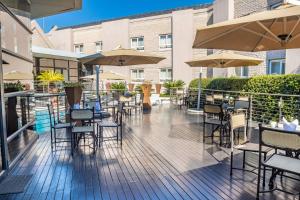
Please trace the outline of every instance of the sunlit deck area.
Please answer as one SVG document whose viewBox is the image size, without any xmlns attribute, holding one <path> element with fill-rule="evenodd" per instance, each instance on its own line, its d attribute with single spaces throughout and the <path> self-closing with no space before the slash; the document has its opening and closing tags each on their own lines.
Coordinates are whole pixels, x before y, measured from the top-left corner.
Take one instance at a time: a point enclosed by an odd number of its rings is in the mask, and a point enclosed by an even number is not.
<svg viewBox="0 0 300 200">
<path fill-rule="evenodd" d="M 257 175 L 248 172 L 234 171 L 232 178 L 229 173 L 229 149 L 221 147 L 212 143 L 203 144 L 201 122 L 202 116 L 190 115 L 174 106 L 169 105 L 154 106 L 151 114 L 127 116 L 125 120 L 124 136 L 122 147 L 114 141 L 105 141 L 93 156 L 92 150 L 87 147 L 80 150 L 72 156 L 67 147 L 51 151 L 50 134 L 43 134 L 24 157 L 12 170 L 9 176 L 16 175 L 32 175 L 31 180 L 27 186 L 25 192 L 12 195 L 1 195 L 0 199 L 244 199 L 255 199 Z M 285 193 L 276 192 L 261 195 L 261 199 L 294 199 Z M 284 185 L 290 189 L 300 189 L 294 182 L 283 180 Z M 105 135 L 113 134 L 110 129 L 106 129 Z M 249 162 L 255 162 L 255 156 L 250 156 Z M 235 154 L 237 158 L 235 164 L 238 164 L 240 154 Z"/>
</svg>

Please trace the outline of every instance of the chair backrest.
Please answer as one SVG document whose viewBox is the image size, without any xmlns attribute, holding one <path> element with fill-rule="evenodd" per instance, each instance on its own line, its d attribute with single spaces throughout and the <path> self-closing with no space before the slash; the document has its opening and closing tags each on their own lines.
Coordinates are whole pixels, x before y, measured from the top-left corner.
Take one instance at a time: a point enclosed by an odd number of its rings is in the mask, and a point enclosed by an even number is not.
<svg viewBox="0 0 300 200">
<path fill-rule="evenodd" d="M 222 106 L 219 104 L 204 104 L 204 108 L 203 109 L 204 113 L 211 114 L 222 114 L 223 112 Z"/>
<path fill-rule="evenodd" d="M 71 120 L 94 120 L 94 108 L 90 109 L 71 109 L 70 112 L 70 116 Z"/>
<path fill-rule="evenodd" d="M 86 102 L 85 103 L 86 108 L 95 108 L 93 109 L 97 112 L 101 111 L 101 104 L 98 100 L 95 100 Z"/>
<path fill-rule="evenodd" d="M 242 113 L 238 114 L 232 114 L 230 117 L 230 128 L 233 130 L 239 128 L 245 127 L 246 125 L 246 119 L 244 114 Z"/>
<path fill-rule="evenodd" d="M 250 102 L 249 101 L 241 100 L 235 100 L 234 103 L 234 109 L 244 109 L 248 110 L 250 107 Z"/>
<path fill-rule="evenodd" d="M 211 95 L 206 95 L 206 100 L 205 98 L 206 102 L 213 102 L 214 100 L 213 96 Z"/>
<path fill-rule="evenodd" d="M 119 100 L 121 102 L 131 102 L 132 101 L 132 97 L 126 97 L 122 95 L 120 95 Z"/>
<path fill-rule="evenodd" d="M 47 103 L 48 111 L 49 115 L 50 125 L 55 125 L 56 124 L 55 115 L 55 114 L 52 103 L 48 104 Z"/>
<path fill-rule="evenodd" d="M 283 150 L 300 151 L 300 132 L 294 132 L 277 129 L 270 128 L 264 127 L 260 124 L 259 125 L 259 133 L 260 131 L 259 139 L 260 147 L 261 145 Z"/>
<path fill-rule="evenodd" d="M 216 100 L 223 100 L 224 98 L 222 94 L 213 94 L 213 99 Z"/>
</svg>

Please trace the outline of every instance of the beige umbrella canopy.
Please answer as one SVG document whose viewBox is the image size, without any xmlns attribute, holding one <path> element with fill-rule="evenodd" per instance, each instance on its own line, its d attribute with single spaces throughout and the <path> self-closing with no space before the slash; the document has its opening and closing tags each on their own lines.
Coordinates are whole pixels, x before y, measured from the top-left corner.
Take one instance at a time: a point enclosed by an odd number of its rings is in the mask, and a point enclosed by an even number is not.
<svg viewBox="0 0 300 200">
<path fill-rule="evenodd" d="M 198 30 L 196 36 L 193 46 L 194 48 L 217 49 L 222 49 L 244 51 L 250 51 L 252 52 L 285 49 L 298 48 L 300 47 L 300 6 L 288 5 L 286 4 L 276 9 L 265 11 L 223 22 L 207 26 Z"/>
<path fill-rule="evenodd" d="M 197 67 L 201 66 L 204 67 L 225 68 L 232 67 L 251 66 L 255 66 L 260 64 L 264 61 L 263 60 L 256 58 L 233 53 L 229 52 L 221 52 L 196 59 L 186 62 L 186 63 L 192 67 Z"/>
<path fill-rule="evenodd" d="M 121 75 L 113 72 L 108 71 L 110 72 L 105 72 L 101 73 L 99 77 L 100 77 L 101 80 L 127 80 L 127 77 Z M 96 80 L 96 74 L 94 74 L 92 75 L 81 77 L 81 79 L 89 80 L 88 79 Z"/>
<path fill-rule="evenodd" d="M 125 49 L 120 46 L 115 49 L 114 50 L 92 55 L 90 56 L 84 57 L 80 60 L 85 64 L 98 65 L 102 65 L 123 66 L 134 65 L 147 64 L 156 64 L 166 58 L 158 56 L 157 56 L 144 52 L 139 51 L 132 49 Z"/>
<path fill-rule="evenodd" d="M 31 80 L 33 79 L 33 75 L 31 74 L 18 71 L 10 71 L 12 72 L 5 73 L 3 77 L 4 80 L 12 81 L 19 80 Z"/>
</svg>

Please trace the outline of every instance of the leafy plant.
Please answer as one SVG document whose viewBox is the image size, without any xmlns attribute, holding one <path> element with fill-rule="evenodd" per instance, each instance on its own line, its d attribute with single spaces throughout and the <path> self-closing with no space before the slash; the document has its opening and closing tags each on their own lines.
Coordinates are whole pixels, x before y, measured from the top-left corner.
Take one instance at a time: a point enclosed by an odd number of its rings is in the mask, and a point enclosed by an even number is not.
<svg viewBox="0 0 300 200">
<path fill-rule="evenodd" d="M 24 90 L 23 86 L 19 80 L 17 83 L 4 83 L 4 88 L 5 92 L 11 92 L 22 91 Z"/>
<path fill-rule="evenodd" d="M 53 83 L 60 82 L 64 81 L 64 77 L 61 73 L 55 72 L 51 70 L 47 70 L 49 71 L 45 71 L 41 72 L 41 74 L 37 76 L 37 80 L 42 81 L 40 82 L 44 85 L 48 85 L 47 86 L 48 92 L 49 90 L 50 84 Z"/>
<path fill-rule="evenodd" d="M 68 87 L 79 87 L 84 88 L 84 85 L 80 82 L 65 82 L 63 83 L 65 88 Z"/>
<path fill-rule="evenodd" d="M 111 89 L 114 90 L 121 91 L 125 91 L 126 87 L 125 83 L 123 82 L 115 82 L 117 83 L 112 83 L 111 85 Z"/>
<path fill-rule="evenodd" d="M 180 80 L 176 80 L 174 81 L 168 81 L 163 84 L 163 87 L 167 88 L 166 89 L 166 94 L 170 94 L 170 92 L 172 88 L 181 89 L 184 87 L 185 83 L 184 81 Z"/>
</svg>

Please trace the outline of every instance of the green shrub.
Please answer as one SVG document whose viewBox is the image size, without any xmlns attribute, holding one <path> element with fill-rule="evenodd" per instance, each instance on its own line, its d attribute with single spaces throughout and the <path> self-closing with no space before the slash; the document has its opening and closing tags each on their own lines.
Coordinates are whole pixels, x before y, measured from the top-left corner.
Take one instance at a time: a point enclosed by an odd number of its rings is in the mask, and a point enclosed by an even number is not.
<svg viewBox="0 0 300 200">
<path fill-rule="evenodd" d="M 125 91 L 126 87 L 125 83 L 123 82 L 115 82 L 117 83 L 112 83 L 111 85 L 111 89 L 121 91 Z"/>
<path fill-rule="evenodd" d="M 23 86 L 19 80 L 17 83 L 4 83 L 4 91 L 8 93 L 11 92 L 23 91 L 23 89 L 24 91 Z"/>
<path fill-rule="evenodd" d="M 201 88 L 202 88 L 206 89 L 207 87 L 213 79 L 206 78 L 202 78 L 201 81 Z M 195 79 L 190 82 L 189 87 L 190 88 L 196 89 L 198 88 L 199 78 L 197 79 Z"/>
<path fill-rule="evenodd" d="M 281 94 L 300 95 L 300 74 L 292 74 L 290 75 L 267 75 L 257 76 L 250 78 L 226 78 L 204 79 L 202 81 L 202 88 L 207 89 L 221 90 L 228 91 L 237 91 L 253 93 Z M 267 122 L 273 118 L 279 119 L 279 105 L 278 107 L 279 100 L 279 96 L 263 95 L 258 95 L 252 94 L 253 104 L 253 120 L 258 121 L 262 121 Z M 281 107 L 282 114 L 286 117 L 294 117 L 299 119 L 300 115 L 299 110 L 299 99 L 296 97 L 282 97 L 283 103 Z M 191 81 L 189 88 L 197 88 L 199 79 L 195 79 Z M 194 94 L 195 101 L 197 100 L 196 95 L 198 94 Z M 190 103 L 193 105 L 196 103 Z"/>
</svg>

